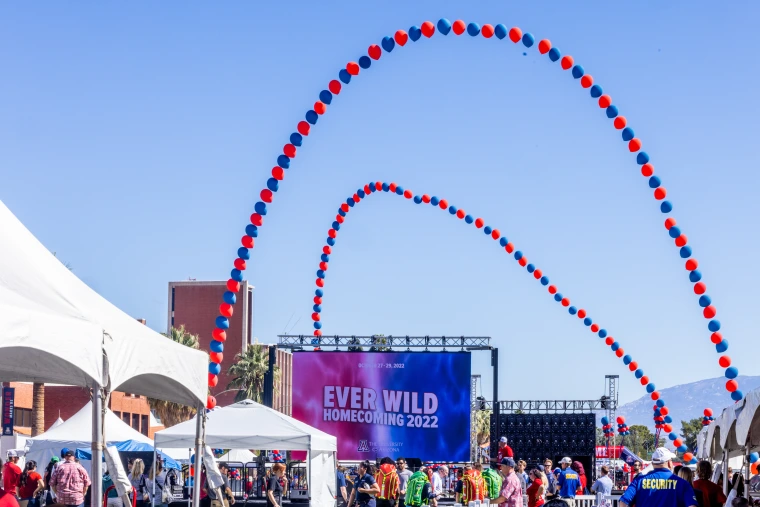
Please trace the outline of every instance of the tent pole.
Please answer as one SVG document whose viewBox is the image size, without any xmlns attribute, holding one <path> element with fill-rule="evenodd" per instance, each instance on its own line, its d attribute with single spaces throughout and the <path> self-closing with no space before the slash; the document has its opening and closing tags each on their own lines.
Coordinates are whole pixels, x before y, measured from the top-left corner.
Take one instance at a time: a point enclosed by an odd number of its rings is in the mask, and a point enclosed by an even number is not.
<svg viewBox="0 0 760 507">
<path fill-rule="evenodd" d="M 308 470 L 308 484 L 307 482 L 308 499 L 309 505 L 311 505 L 314 493 L 314 490 L 312 482 L 312 461 L 313 457 L 312 453 L 311 438 L 309 441 L 307 458 Z"/>
<path fill-rule="evenodd" d="M 155 500 L 157 473 L 157 450 L 154 444 L 153 460 L 152 469 L 152 480 L 151 507 L 155 507 Z"/>
<path fill-rule="evenodd" d="M 92 390 L 92 434 L 91 455 L 92 459 L 91 478 L 92 483 L 90 503 L 91 507 L 100 507 L 103 501 L 102 478 L 103 444 L 103 404 L 101 388 L 97 383 L 93 383 Z"/>
<path fill-rule="evenodd" d="M 192 507 L 199 507 L 200 503 L 201 477 L 202 459 L 204 431 L 205 415 L 203 407 L 199 406 L 197 410 L 196 419 L 195 459 L 195 464 L 193 485 L 192 494 Z"/>
<path fill-rule="evenodd" d="M 729 452 L 727 449 L 723 449 L 723 461 L 722 465 L 723 475 L 723 483 L 722 485 L 724 494 L 727 496 L 729 493 L 729 486 L 732 480 L 728 476 L 728 468 Z"/>
</svg>

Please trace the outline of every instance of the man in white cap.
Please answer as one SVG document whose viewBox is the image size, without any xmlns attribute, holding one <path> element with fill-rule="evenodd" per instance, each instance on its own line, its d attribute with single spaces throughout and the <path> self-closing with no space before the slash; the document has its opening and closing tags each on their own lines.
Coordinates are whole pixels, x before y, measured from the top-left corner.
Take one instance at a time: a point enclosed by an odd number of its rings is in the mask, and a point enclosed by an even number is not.
<svg viewBox="0 0 760 507">
<path fill-rule="evenodd" d="M 510 458 L 514 458 L 514 454 L 512 448 L 508 445 L 508 441 L 506 436 L 502 436 L 499 441 L 497 456 L 496 458 L 491 458 L 490 462 L 494 462 L 500 465 L 503 459 L 508 457 Z"/>
<path fill-rule="evenodd" d="M 661 446 L 655 450 L 652 456 L 653 470 L 645 475 L 638 475 L 629 486 L 618 502 L 625 507 L 636 504 L 636 507 L 694 507 L 698 505 L 692 485 L 672 473 L 673 465 L 672 460 L 677 457 L 671 451 Z"/>
<path fill-rule="evenodd" d="M 562 470 L 560 473 L 557 481 L 560 488 L 559 493 L 560 498 L 567 503 L 569 507 L 574 507 L 575 503 L 575 498 L 576 492 L 581 486 L 580 478 L 577 472 L 570 468 L 573 460 L 569 457 L 565 457 L 560 460 L 560 466 Z"/>
</svg>

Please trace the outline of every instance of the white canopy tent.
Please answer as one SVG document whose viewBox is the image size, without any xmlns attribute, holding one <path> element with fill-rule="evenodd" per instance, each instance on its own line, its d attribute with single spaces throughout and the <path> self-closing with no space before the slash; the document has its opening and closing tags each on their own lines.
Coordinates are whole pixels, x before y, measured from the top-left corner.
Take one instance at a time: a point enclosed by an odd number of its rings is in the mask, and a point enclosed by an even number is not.
<svg viewBox="0 0 760 507">
<path fill-rule="evenodd" d="M 711 425 L 704 427 L 697 437 L 697 458 L 718 461 L 722 461 L 724 468 L 724 489 L 728 481 L 727 472 L 729 458 L 743 457 L 747 465 L 749 464 L 748 457 L 750 453 L 760 450 L 760 389 L 755 389 L 747 394 L 744 399 L 725 408 L 715 419 Z M 747 466 L 745 479 L 749 479 L 749 466 Z"/>
<path fill-rule="evenodd" d="M 254 453 L 247 449 L 230 449 L 229 451 L 219 457 L 218 461 L 222 462 L 226 462 L 243 463 L 244 464 L 255 461 L 256 457 Z"/>
<path fill-rule="evenodd" d="M 205 444 L 213 448 L 234 449 L 255 449 L 308 450 L 308 460 L 310 504 L 317 507 L 333 507 L 335 500 L 335 454 L 337 450 L 337 438 L 293 418 L 250 400 L 246 400 L 229 406 L 215 409 L 208 413 L 205 434 Z M 160 431 L 155 434 L 156 447 L 192 447 L 195 438 L 193 423 L 189 421 Z"/>
<path fill-rule="evenodd" d="M 102 396 L 115 389 L 203 408 L 207 397 L 207 354 L 172 342 L 124 313 L 82 282 L 44 247 L 0 201 L 0 332 L 0 381 L 19 381 L 66 384 L 93 388 L 94 394 L 92 436 L 93 458 L 99 460 L 102 453 Z M 100 469 L 96 466 L 93 475 L 93 506 L 100 503 Z M 200 436 L 202 409 L 197 424 Z"/>
</svg>

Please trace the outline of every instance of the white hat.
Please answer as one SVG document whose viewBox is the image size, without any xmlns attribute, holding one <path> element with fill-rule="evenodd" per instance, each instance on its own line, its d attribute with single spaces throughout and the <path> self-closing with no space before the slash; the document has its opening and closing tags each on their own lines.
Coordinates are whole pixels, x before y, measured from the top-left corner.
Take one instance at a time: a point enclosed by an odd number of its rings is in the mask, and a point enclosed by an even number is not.
<svg viewBox="0 0 760 507">
<path fill-rule="evenodd" d="M 507 437 L 505 436 L 503 436 L 500 438 L 500 442 L 505 443 L 507 443 Z"/>
<path fill-rule="evenodd" d="M 560 460 L 560 464 L 572 464 L 572 461 L 570 457 L 564 457 Z"/>
<path fill-rule="evenodd" d="M 652 455 L 652 464 L 663 464 L 676 458 L 676 455 L 666 448 L 664 447 L 658 447 Z"/>
<path fill-rule="evenodd" d="M 18 457 L 18 455 L 16 451 L 14 450 L 8 450 L 7 453 L 7 457 L 9 458 L 14 457 Z"/>
</svg>

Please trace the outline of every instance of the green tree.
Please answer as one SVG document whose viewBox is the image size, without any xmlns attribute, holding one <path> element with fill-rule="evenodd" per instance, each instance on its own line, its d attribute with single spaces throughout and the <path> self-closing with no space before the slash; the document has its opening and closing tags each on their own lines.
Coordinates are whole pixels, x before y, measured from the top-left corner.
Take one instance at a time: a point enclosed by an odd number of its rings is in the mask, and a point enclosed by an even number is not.
<svg viewBox="0 0 760 507">
<path fill-rule="evenodd" d="M 372 335 L 372 341 L 373 345 L 369 350 L 373 352 L 392 351 L 391 347 L 385 346 L 389 344 L 389 339 L 382 334 L 377 335 Z"/>
<path fill-rule="evenodd" d="M 688 421 L 681 421 L 682 428 L 681 431 L 681 436 L 685 445 L 691 450 L 695 449 L 697 442 L 697 436 L 703 427 L 701 418 L 695 418 Z"/>
<path fill-rule="evenodd" d="M 602 428 L 598 427 L 596 429 L 596 445 L 599 446 L 606 446 L 607 442 L 607 439 L 604 435 Z"/>
<path fill-rule="evenodd" d="M 631 434 L 625 437 L 625 443 L 635 454 L 644 459 L 648 459 L 648 457 L 655 449 L 654 435 L 647 426 L 641 425 L 632 425 L 629 430 Z"/>
<path fill-rule="evenodd" d="M 190 419 L 195 415 L 196 411 L 194 407 L 152 398 L 148 398 L 149 406 L 165 427 L 170 427 Z M 195 349 L 199 349 L 199 338 L 185 330 L 184 325 L 177 328 L 172 327 L 169 334 L 161 333 L 166 337 L 179 344 Z"/>
<path fill-rule="evenodd" d="M 228 370 L 229 375 L 234 377 L 228 385 L 227 389 L 238 389 L 234 401 L 240 401 L 248 399 L 261 403 L 264 389 L 264 378 L 269 369 L 269 358 L 268 347 L 259 343 L 249 344 L 244 353 L 238 353 L 235 357 L 235 362 Z M 276 364 L 274 368 L 275 376 L 275 391 L 279 390 L 278 382 L 280 373 L 279 368 Z"/>
<path fill-rule="evenodd" d="M 350 346 L 346 348 L 349 351 L 363 351 L 363 347 L 361 346 Z M 357 337 L 353 336 L 349 342 L 350 344 L 357 345 L 361 342 L 360 341 Z"/>
<path fill-rule="evenodd" d="M 477 440 L 478 446 L 489 442 L 490 438 L 490 427 L 492 411 L 490 410 L 478 410 L 476 413 L 476 419 L 475 423 L 476 427 Z"/>
</svg>

